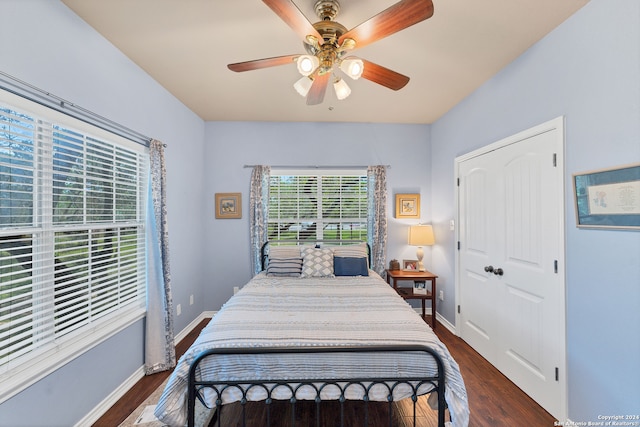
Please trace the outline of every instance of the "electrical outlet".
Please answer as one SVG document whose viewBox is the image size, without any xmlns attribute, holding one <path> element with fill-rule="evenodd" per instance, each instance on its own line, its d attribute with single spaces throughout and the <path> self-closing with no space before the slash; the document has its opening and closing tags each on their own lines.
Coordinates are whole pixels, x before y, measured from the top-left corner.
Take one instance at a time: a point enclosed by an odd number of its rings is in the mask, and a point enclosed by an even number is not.
<svg viewBox="0 0 640 427">
<path fill-rule="evenodd" d="M 440 290 L 439 293 L 439 298 L 442 302 L 444 299 L 444 294 L 443 290 Z"/>
<path fill-rule="evenodd" d="M 192 305 L 194 304 L 194 298 L 193 293 L 191 296 L 190 294 L 189 304 Z"/>
<path fill-rule="evenodd" d="M 450 231 L 454 231 L 455 229 L 455 221 L 456 220 L 452 219 L 450 221 Z"/>
<path fill-rule="evenodd" d="M 236 285 L 233 289 L 233 291 L 234 295 L 238 293 L 240 288 L 237 286 Z"/>
<path fill-rule="evenodd" d="M 177 316 L 181 315 L 182 310 L 181 308 L 181 304 L 178 304 L 176 307 L 176 314 Z"/>
</svg>

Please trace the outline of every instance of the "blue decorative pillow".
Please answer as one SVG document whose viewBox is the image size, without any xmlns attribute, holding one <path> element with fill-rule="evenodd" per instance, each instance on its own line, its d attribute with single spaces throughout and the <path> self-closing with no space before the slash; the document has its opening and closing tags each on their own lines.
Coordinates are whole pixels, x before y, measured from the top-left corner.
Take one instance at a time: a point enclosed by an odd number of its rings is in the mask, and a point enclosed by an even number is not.
<svg viewBox="0 0 640 427">
<path fill-rule="evenodd" d="M 368 263 L 366 258 L 362 258 L 344 257 L 334 256 L 333 260 L 334 262 L 334 272 L 335 276 L 368 276 Z"/>
</svg>

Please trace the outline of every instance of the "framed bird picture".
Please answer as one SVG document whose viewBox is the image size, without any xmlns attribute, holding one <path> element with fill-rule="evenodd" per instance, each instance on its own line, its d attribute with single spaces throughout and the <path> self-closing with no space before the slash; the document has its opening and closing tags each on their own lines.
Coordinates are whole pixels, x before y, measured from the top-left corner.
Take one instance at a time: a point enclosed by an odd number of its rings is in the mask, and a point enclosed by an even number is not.
<svg viewBox="0 0 640 427">
<path fill-rule="evenodd" d="M 420 194 L 396 194 L 396 213 L 395 217 L 399 219 L 420 219 Z"/>
</svg>

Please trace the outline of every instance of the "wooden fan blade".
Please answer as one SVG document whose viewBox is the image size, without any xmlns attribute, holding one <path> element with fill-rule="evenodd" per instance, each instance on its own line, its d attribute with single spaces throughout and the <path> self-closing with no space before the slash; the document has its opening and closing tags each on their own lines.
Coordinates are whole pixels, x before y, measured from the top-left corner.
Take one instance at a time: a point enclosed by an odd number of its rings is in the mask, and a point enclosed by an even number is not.
<svg viewBox="0 0 640 427">
<path fill-rule="evenodd" d="M 325 95 L 328 84 L 330 79 L 331 73 L 324 73 L 326 74 L 316 76 L 311 87 L 307 96 L 307 105 L 316 105 L 322 103 Z"/>
<path fill-rule="evenodd" d="M 356 48 L 360 48 L 404 29 L 431 17 L 434 11 L 432 0 L 402 0 L 342 35 L 339 39 L 338 45 L 341 45 L 345 39 L 349 38 L 356 41 Z"/>
<path fill-rule="evenodd" d="M 410 78 L 406 76 L 374 63 L 364 60 L 363 59 L 364 69 L 361 77 L 396 91 L 404 87 L 409 82 Z"/>
<path fill-rule="evenodd" d="M 291 0 L 262 0 L 269 7 L 305 41 L 307 35 L 312 35 L 316 37 L 320 46 L 324 42 L 323 38 L 306 17 Z"/>
<path fill-rule="evenodd" d="M 276 66 L 289 64 L 295 61 L 300 55 L 296 54 L 297 55 L 289 55 L 255 60 L 243 62 L 238 63 L 228 64 L 228 68 L 233 71 L 237 72 L 241 72 L 265 68 Z"/>
</svg>

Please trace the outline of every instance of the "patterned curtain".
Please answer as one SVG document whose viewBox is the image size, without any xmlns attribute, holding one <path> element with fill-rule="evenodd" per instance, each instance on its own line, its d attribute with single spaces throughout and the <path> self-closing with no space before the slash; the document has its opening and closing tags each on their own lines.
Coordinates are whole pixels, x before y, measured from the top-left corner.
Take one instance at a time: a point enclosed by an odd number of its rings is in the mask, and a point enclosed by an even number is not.
<svg viewBox="0 0 640 427">
<path fill-rule="evenodd" d="M 369 166 L 367 171 L 368 183 L 368 205 L 367 226 L 368 234 L 367 239 L 371 247 L 371 258 L 372 262 L 371 269 L 381 275 L 385 272 L 385 266 L 387 239 L 387 225 L 386 202 L 387 197 L 386 180 L 386 166 Z"/>
<path fill-rule="evenodd" d="M 147 275 L 148 279 L 146 328 L 145 337 L 145 373 L 148 375 L 173 368 L 176 363 L 173 323 L 173 307 L 170 283 L 169 254 L 166 203 L 166 172 L 164 154 L 164 146 L 160 141 L 152 140 L 150 144 L 150 169 L 149 196 L 147 206 Z"/>
<path fill-rule="evenodd" d="M 260 252 L 262 245 L 268 240 L 268 226 L 267 222 L 268 218 L 269 189 L 270 171 L 270 167 L 258 165 L 253 167 L 250 189 L 250 241 L 251 245 L 253 274 L 258 274 L 261 270 L 261 261 Z"/>
</svg>

